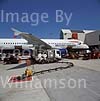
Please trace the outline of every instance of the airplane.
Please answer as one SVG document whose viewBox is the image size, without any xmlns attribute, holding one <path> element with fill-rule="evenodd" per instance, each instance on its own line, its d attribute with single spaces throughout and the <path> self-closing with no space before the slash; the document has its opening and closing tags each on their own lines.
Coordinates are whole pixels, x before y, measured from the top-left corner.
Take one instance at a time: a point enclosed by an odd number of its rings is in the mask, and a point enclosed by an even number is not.
<svg viewBox="0 0 100 101">
<path fill-rule="evenodd" d="M 82 41 L 75 39 L 40 39 L 31 34 L 24 32 L 19 31 L 13 28 L 12 27 L 12 31 L 14 31 L 14 35 L 17 36 L 19 35 L 28 41 L 28 43 L 35 45 L 34 46 L 38 45 L 39 46 L 44 46 L 46 48 L 60 49 L 69 47 L 70 46 L 75 49 L 75 48 L 79 49 L 77 48 L 81 49 L 79 48 L 84 49 L 89 49 L 88 45 L 84 44 Z"/>
<path fill-rule="evenodd" d="M 40 39 L 36 37 L 31 34 L 24 32 L 19 31 L 13 28 L 12 27 L 12 31 L 14 31 L 14 35 L 15 37 L 20 35 L 20 36 L 24 38 L 22 39 L 23 38 L 19 39 L 0 39 L 0 50 L 3 49 L 9 50 L 10 49 L 15 49 L 17 47 L 21 47 L 23 49 L 30 49 L 34 47 L 35 46 L 45 47 L 45 48 L 49 49 L 53 48 L 54 49 L 59 49 L 66 48 L 70 46 L 74 48 L 80 48 L 87 49 L 89 48 L 88 45 L 84 44 L 82 41 L 74 39 L 67 39 L 69 40 L 63 39 Z"/>
</svg>

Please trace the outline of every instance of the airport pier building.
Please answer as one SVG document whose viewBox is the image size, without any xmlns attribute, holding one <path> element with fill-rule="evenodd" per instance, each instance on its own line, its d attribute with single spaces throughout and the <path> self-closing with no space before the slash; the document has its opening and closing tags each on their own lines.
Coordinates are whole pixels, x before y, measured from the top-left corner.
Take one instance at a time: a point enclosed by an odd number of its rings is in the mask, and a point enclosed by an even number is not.
<svg viewBox="0 0 100 101">
<path fill-rule="evenodd" d="M 60 35 L 60 39 L 77 39 L 84 42 L 86 44 L 91 48 L 89 49 L 95 49 L 93 48 L 99 49 L 100 52 L 100 30 L 75 30 L 65 29 L 61 29 Z"/>
</svg>

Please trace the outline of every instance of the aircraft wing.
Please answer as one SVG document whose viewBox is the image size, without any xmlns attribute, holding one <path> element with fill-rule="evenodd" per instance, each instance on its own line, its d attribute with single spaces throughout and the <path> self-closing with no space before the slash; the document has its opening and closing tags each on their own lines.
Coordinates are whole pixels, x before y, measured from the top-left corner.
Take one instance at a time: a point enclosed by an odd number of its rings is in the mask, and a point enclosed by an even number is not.
<svg viewBox="0 0 100 101">
<path fill-rule="evenodd" d="M 50 49 L 52 47 L 38 38 L 34 36 L 31 34 L 20 33 L 22 34 L 19 34 L 31 44 L 41 46 L 39 47 L 49 48 Z"/>
<path fill-rule="evenodd" d="M 38 38 L 34 36 L 31 34 L 23 32 L 21 32 L 13 28 L 11 29 L 16 33 L 14 34 L 19 35 L 28 41 L 29 44 L 32 44 L 37 47 L 38 45 L 40 48 L 51 49 L 51 46 L 46 43 Z"/>
</svg>

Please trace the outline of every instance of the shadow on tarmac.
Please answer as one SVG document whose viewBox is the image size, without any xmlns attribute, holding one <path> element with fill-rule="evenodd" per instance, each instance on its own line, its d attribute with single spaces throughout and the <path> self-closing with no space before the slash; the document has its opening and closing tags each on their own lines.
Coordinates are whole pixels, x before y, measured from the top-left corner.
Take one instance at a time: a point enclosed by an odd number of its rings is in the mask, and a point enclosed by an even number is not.
<svg viewBox="0 0 100 101">
<path fill-rule="evenodd" d="M 24 64 L 21 64 L 17 66 L 7 69 L 7 70 L 18 69 L 23 68 L 27 66 L 25 62 Z"/>
</svg>

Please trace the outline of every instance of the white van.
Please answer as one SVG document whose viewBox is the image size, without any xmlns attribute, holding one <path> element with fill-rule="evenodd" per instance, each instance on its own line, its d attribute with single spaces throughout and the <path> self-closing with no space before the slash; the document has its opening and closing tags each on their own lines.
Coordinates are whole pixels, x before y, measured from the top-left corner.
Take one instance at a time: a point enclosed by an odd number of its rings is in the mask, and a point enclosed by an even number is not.
<svg viewBox="0 0 100 101">
<path fill-rule="evenodd" d="M 54 51 L 55 53 L 55 58 L 60 59 L 61 59 L 61 51 L 59 49 L 55 49 Z"/>
</svg>

